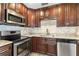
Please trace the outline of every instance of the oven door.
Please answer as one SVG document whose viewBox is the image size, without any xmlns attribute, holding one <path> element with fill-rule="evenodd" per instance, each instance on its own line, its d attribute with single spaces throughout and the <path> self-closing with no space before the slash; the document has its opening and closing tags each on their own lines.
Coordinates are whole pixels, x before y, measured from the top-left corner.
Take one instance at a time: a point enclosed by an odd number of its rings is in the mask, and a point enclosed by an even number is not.
<svg viewBox="0 0 79 59">
<path fill-rule="evenodd" d="M 29 54 L 31 49 L 30 48 L 30 39 L 28 39 L 15 43 L 14 44 L 14 56 L 24 56 Z"/>
</svg>

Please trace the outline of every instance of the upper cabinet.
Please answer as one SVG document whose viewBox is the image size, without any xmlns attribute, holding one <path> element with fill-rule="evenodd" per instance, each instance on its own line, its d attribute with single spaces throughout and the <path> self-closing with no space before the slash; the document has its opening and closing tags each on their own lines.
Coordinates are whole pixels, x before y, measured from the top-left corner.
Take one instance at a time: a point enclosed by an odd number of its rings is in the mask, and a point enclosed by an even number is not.
<svg viewBox="0 0 79 59">
<path fill-rule="evenodd" d="M 65 5 L 63 4 L 61 4 L 57 6 L 57 26 L 65 26 L 64 23 L 65 25 L 64 21 L 65 23 Z"/>
<path fill-rule="evenodd" d="M 51 6 L 49 12 L 50 10 L 50 17 L 55 17 L 56 19 L 57 15 L 57 6 L 55 5 L 53 6 Z"/>
<path fill-rule="evenodd" d="M 38 10 L 36 10 L 35 19 L 36 17 L 35 23 L 36 25 L 34 26 L 39 27 L 40 25 L 40 13 L 39 15 L 40 11 Z"/>
<path fill-rule="evenodd" d="M 50 12 L 49 8 L 46 8 L 45 13 L 45 18 L 51 17 L 50 16 Z"/>
<path fill-rule="evenodd" d="M 79 2 L 76 7 L 77 7 L 77 24 L 79 27 Z"/>
<path fill-rule="evenodd" d="M 0 23 L 4 23 L 5 15 L 5 10 L 4 12 L 5 8 L 5 4 L 4 3 L 0 3 Z"/>
<path fill-rule="evenodd" d="M 28 9 L 28 14 L 27 12 L 28 20 L 28 27 L 35 27 L 35 11 L 31 9 Z"/>
<path fill-rule="evenodd" d="M 77 13 L 76 15 L 77 11 L 77 7 L 76 9 L 77 5 L 73 3 L 67 3 L 69 4 L 65 3 L 67 4 L 59 4 L 58 7 L 58 14 L 57 18 L 58 16 L 57 21 L 57 26 L 76 26 L 77 25 L 76 22 L 77 21 L 76 17 Z"/>
<path fill-rule="evenodd" d="M 1 19 L 1 3 L 0 5 L 0 21 Z"/>
<path fill-rule="evenodd" d="M 23 15 L 24 9 L 22 8 L 24 8 L 23 4 L 19 3 L 17 3 L 16 6 L 16 12 L 17 12 Z"/>
<path fill-rule="evenodd" d="M 76 4 L 72 3 L 74 4 L 65 4 L 65 26 L 76 26 L 76 20 L 77 22 L 76 15 Z"/>
<path fill-rule="evenodd" d="M 14 10 L 16 10 L 16 3 L 8 3 L 8 8 Z"/>
<path fill-rule="evenodd" d="M 40 20 L 43 20 L 44 18 L 44 9 L 40 9 L 40 14 L 39 12 L 40 16 Z"/>
</svg>

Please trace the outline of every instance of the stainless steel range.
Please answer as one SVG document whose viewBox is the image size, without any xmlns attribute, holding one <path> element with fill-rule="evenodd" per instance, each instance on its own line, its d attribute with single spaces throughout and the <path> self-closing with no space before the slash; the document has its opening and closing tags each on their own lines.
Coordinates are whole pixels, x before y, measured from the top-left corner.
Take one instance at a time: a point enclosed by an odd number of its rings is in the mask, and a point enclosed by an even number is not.
<svg viewBox="0 0 79 59">
<path fill-rule="evenodd" d="M 1 34 L 1 38 L 7 40 L 13 41 L 13 53 L 12 51 L 13 56 L 24 56 L 29 54 L 31 50 L 31 39 L 30 38 L 25 36 L 21 36 L 20 31 L 2 31 L 0 32 Z"/>
</svg>

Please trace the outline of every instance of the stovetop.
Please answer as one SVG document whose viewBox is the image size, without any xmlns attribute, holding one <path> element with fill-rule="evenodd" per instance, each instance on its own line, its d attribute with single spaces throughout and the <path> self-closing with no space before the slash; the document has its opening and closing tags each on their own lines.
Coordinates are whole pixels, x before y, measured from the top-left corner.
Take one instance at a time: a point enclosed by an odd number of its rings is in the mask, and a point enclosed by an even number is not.
<svg viewBox="0 0 79 59">
<path fill-rule="evenodd" d="M 12 42 L 17 42 L 23 40 L 30 38 L 26 36 L 4 36 L 2 37 L 1 38 L 1 39 L 5 40 L 14 41 Z"/>
</svg>

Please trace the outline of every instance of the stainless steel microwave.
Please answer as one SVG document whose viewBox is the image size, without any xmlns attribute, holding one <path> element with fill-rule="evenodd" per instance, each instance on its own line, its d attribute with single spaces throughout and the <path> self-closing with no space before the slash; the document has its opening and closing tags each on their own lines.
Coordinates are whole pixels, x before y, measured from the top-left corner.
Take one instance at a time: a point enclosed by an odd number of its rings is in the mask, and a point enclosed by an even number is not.
<svg viewBox="0 0 79 59">
<path fill-rule="evenodd" d="M 5 9 L 5 22 L 8 23 L 16 24 L 21 25 L 25 25 L 25 17 L 14 11 L 9 9 Z"/>
</svg>

